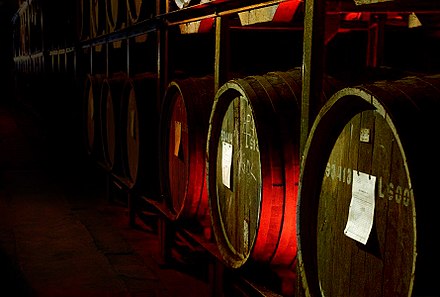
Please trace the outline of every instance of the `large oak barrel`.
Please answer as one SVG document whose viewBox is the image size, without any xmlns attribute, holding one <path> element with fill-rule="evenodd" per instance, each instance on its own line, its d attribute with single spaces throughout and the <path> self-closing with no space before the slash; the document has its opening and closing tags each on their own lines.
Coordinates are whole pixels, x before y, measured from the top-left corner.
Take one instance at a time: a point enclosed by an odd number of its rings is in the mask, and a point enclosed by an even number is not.
<svg viewBox="0 0 440 297">
<path fill-rule="evenodd" d="M 299 102 L 301 94 L 301 70 L 298 68 L 287 72 L 274 72 L 259 76 L 251 76 L 241 79 L 233 79 L 224 84 L 217 92 L 210 117 L 209 124 L 207 150 L 207 181 L 213 229 L 220 251 L 227 265 L 237 269 L 251 259 L 255 262 L 290 267 L 296 262 L 296 244 L 295 213 L 298 181 L 299 177 L 299 154 L 298 150 L 299 134 Z"/>
<path fill-rule="evenodd" d="M 438 296 L 439 290 L 432 266 L 439 261 L 439 253 L 432 237 L 439 224 L 436 219 L 439 203 L 435 193 L 439 178 L 437 171 L 440 165 L 439 148 L 436 134 L 440 127 L 438 112 L 440 108 L 440 75 L 426 76 L 410 76 L 396 80 L 385 80 L 342 89 L 335 94 L 320 111 L 312 127 L 305 149 L 299 189 L 297 226 L 300 275 L 306 296 Z"/>
<path fill-rule="evenodd" d="M 123 90 L 121 104 L 121 147 L 126 186 L 140 194 L 145 195 L 149 198 L 156 198 L 159 194 L 158 142 L 159 112 L 157 96 L 157 75 L 148 73 L 142 73 L 128 79 Z"/>
<path fill-rule="evenodd" d="M 189 78 L 172 81 L 167 88 L 161 113 L 160 129 L 161 175 L 161 191 L 166 200 L 171 219 L 183 219 L 202 223 L 209 218 L 208 196 L 205 180 L 206 176 L 205 153 L 209 118 L 214 98 L 214 81 L 212 76 L 196 78 Z"/>
</svg>

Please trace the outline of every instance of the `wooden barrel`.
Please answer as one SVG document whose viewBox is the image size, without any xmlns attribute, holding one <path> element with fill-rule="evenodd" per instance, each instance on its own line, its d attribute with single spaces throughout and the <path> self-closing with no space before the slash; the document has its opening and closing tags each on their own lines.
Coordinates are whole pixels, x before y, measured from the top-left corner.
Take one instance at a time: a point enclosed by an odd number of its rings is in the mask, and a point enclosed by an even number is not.
<svg viewBox="0 0 440 297">
<path fill-rule="evenodd" d="M 121 146 L 124 172 L 126 175 L 126 186 L 149 198 L 157 198 L 159 191 L 158 144 L 159 110 L 156 90 L 157 86 L 157 76 L 154 74 L 146 73 L 137 75 L 128 79 L 123 89 L 121 105 Z"/>
<path fill-rule="evenodd" d="M 156 1 L 131 0 L 126 0 L 126 5 L 128 13 L 128 18 L 130 22 L 130 24 L 134 24 L 139 22 L 153 17 L 156 13 L 156 7 L 155 5 Z"/>
<path fill-rule="evenodd" d="M 28 18 L 29 12 L 27 8 L 28 7 L 24 5 L 19 9 L 20 25 L 20 43 L 19 41 L 20 47 L 20 54 L 25 55 L 25 54 L 29 54 L 30 51 L 28 42 L 29 44 Z"/>
<path fill-rule="evenodd" d="M 97 147 L 99 147 L 99 144 L 97 140 L 99 134 L 100 118 L 99 111 L 100 93 L 101 89 L 102 77 L 97 75 L 88 75 L 85 80 L 84 85 L 84 113 L 85 133 L 86 151 L 89 156 L 95 158 L 97 155 Z"/>
<path fill-rule="evenodd" d="M 42 48 L 42 42 L 43 38 L 42 33 L 42 15 L 41 6 L 39 1 L 32 1 L 28 7 L 29 13 L 29 39 L 31 52 L 36 52 Z"/>
<path fill-rule="evenodd" d="M 120 129 L 121 125 L 120 120 L 120 109 L 123 86 L 124 86 L 127 78 L 125 74 L 118 74 L 109 78 L 105 78 L 102 83 L 99 108 L 100 116 L 100 127 L 99 131 L 100 135 L 101 157 L 102 164 L 105 169 L 109 171 L 114 171 L 115 163 L 121 160 L 121 153 L 119 149 L 121 144 L 120 135 Z M 116 165 L 122 166 L 123 165 L 117 164 Z"/>
<path fill-rule="evenodd" d="M 90 0 L 91 2 L 91 10 L 90 8 L 91 16 L 91 31 L 92 37 L 95 37 L 103 35 L 106 33 L 107 20 L 106 17 L 106 0 Z"/>
<path fill-rule="evenodd" d="M 126 3 L 125 1 L 113 0 L 107 0 L 107 21 L 109 28 L 109 33 L 111 33 L 117 30 L 124 28 L 126 23 L 127 11 Z"/>
<path fill-rule="evenodd" d="M 79 40 L 88 40 L 91 36 L 91 5 L 90 0 L 80 0 L 79 3 L 77 21 L 78 19 L 77 29 L 77 33 Z"/>
<path fill-rule="evenodd" d="M 439 128 L 438 111 L 440 107 L 440 75 L 417 77 L 413 76 L 391 81 L 381 81 L 343 89 L 337 92 L 320 111 L 312 127 L 305 149 L 300 182 L 298 204 L 298 249 L 300 273 L 305 296 L 438 296 L 437 280 L 430 267 L 440 259 L 431 234 L 439 225 L 435 218 L 440 200 L 435 198 L 434 186 L 439 180 L 436 171 L 440 164 L 439 149 L 435 135 Z"/>
<path fill-rule="evenodd" d="M 295 214 L 297 190 L 299 175 L 299 117 L 298 104 L 301 94 L 301 70 L 298 68 L 287 72 L 274 72 L 259 76 L 251 76 L 241 79 L 230 80 L 221 87 L 216 94 L 209 122 L 207 150 L 207 178 L 209 198 L 214 234 L 225 262 L 232 268 L 239 268 L 250 258 L 255 262 L 269 263 L 273 265 L 287 266 L 294 265 L 296 258 L 296 243 Z"/>
<path fill-rule="evenodd" d="M 206 176 L 205 153 L 209 116 L 214 98 L 214 81 L 212 76 L 197 78 L 189 78 L 172 81 L 167 88 L 162 107 L 160 125 L 161 179 L 161 191 L 166 200 L 170 213 L 169 218 L 174 219 L 182 219 L 190 221 L 201 222 L 209 215 L 208 198 L 205 180 Z"/>
</svg>

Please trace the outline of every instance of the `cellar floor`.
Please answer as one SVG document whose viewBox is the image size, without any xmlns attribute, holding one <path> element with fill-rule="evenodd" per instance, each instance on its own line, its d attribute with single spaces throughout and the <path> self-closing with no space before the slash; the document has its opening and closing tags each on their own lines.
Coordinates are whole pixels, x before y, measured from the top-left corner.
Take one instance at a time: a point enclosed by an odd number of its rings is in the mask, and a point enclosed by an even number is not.
<svg viewBox="0 0 440 297">
<path fill-rule="evenodd" d="M 161 264 L 159 242 L 156 228 L 140 221 L 136 226 L 130 226 L 127 208 L 120 203 L 109 201 L 105 178 L 98 168 L 91 164 L 76 152 L 79 146 L 72 141 L 76 136 L 69 137 L 70 131 L 64 131 L 54 122 L 50 124 L 24 104 L 14 101 L 0 102 L 0 280 L 1 296 L 85 296 L 165 296 L 169 297 L 208 296 L 209 286 L 208 281 L 196 272 Z"/>
</svg>

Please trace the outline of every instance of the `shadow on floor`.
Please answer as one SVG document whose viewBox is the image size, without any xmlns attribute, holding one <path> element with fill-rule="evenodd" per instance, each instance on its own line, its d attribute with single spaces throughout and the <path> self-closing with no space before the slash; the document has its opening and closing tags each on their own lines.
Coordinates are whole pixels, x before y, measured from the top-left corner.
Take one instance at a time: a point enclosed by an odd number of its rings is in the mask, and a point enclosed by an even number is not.
<svg viewBox="0 0 440 297">
<path fill-rule="evenodd" d="M 30 297 L 35 295 L 31 287 L 22 274 L 21 270 L 16 263 L 14 263 L 12 259 L 4 250 L 0 249 L 0 287 L 2 290 L 2 296 L 6 297 L 11 296 Z"/>
</svg>

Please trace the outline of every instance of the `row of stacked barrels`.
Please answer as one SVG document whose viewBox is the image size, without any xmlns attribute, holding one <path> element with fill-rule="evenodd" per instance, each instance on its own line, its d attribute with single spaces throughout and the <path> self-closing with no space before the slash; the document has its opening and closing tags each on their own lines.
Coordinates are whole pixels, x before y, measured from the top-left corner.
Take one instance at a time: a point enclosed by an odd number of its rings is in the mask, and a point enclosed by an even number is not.
<svg viewBox="0 0 440 297">
<path fill-rule="evenodd" d="M 13 38 L 14 38 L 13 45 L 14 43 L 14 52 L 15 56 L 25 55 L 29 55 L 37 50 L 42 48 L 42 13 L 41 6 L 39 1 L 24 1 L 21 4 L 16 17 L 18 18 L 17 22 L 17 26 L 15 29 Z"/>
<path fill-rule="evenodd" d="M 75 12 L 77 3 L 74 1 L 68 1 L 60 6 L 57 0 L 25 0 L 19 2 L 19 7 L 12 21 L 14 25 L 13 36 L 14 56 L 26 56 L 42 52 L 43 50 L 64 48 L 74 46 L 76 40 L 75 29 L 76 23 L 75 19 L 76 15 L 71 12 Z"/>
<path fill-rule="evenodd" d="M 115 32 L 125 28 L 155 17 L 159 13 L 156 0 L 94 0 L 80 0 L 78 10 L 78 17 L 79 23 L 77 28 L 78 32 L 79 40 L 86 40 Z M 175 0 L 169 2 L 170 6 L 170 10 L 177 10 L 194 4 L 208 2 L 205 0 Z M 163 2 L 165 6 L 165 1 L 161 1 Z"/>
<path fill-rule="evenodd" d="M 83 41 L 114 32 L 148 19 L 152 18 L 157 15 L 156 6 L 157 1 L 127 0 L 94 0 L 66 1 L 65 5 L 59 6 L 55 0 L 25 0 L 19 2 L 19 9 L 16 15 L 14 37 L 14 56 L 20 56 L 29 55 L 47 49 L 55 49 L 73 46 L 77 40 Z M 177 10 L 187 5 L 190 1 L 175 0 L 173 7 Z"/>
<path fill-rule="evenodd" d="M 157 197 L 158 191 L 155 185 L 159 182 L 157 176 L 157 151 L 154 144 L 157 138 L 158 117 L 159 111 L 156 98 L 157 75 L 152 73 L 143 73 L 129 78 L 124 74 L 116 74 L 110 77 L 99 75 L 87 75 L 84 86 L 84 100 L 86 139 L 86 150 L 90 157 L 106 170 L 118 177 L 128 189 L 142 190 L 145 194 L 153 198 Z M 149 182 L 138 182 L 143 179 Z"/>
<path fill-rule="evenodd" d="M 79 40 L 85 40 L 107 34 L 124 28 L 137 23 L 138 22 L 151 18 L 156 14 L 156 1 L 150 1 L 128 0 L 124 1 L 114 0 L 81 0 L 79 3 L 78 14 L 78 32 Z"/>
<path fill-rule="evenodd" d="M 161 104 L 155 100 L 156 76 L 99 78 L 89 77 L 86 84 L 88 139 L 90 146 L 100 138 L 99 155 L 110 171 L 123 172 L 131 184 L 155 185 L 153 193 L 166 200 L 171 219 L 210 227 L 225 264 L 234 270 L 250 263 L 262 263 L 274 267 L 287 267 L 296 273 L 298 289 L 308 296 L 435 296 L 438 292 L 431 266 L 439 259 L 432 233 L 439 227 L 435 215 L 439 209 L 434 186 L 439 179 L 435 169 L 440 167 L 440 159 L 435 134 L 439 130 L 438 112 L 440 105 L 440 75 L 416 75 L 346 86 L 327 76 L 323 82 L 323 104 L 311 128 L 302 159 L 299 152 L 302 73 L 298 67 L 288 71 L 278 71 L 228 80 L 216 93 L 212 76 L 176 79 L 170 83 Z"/>
</svg>

